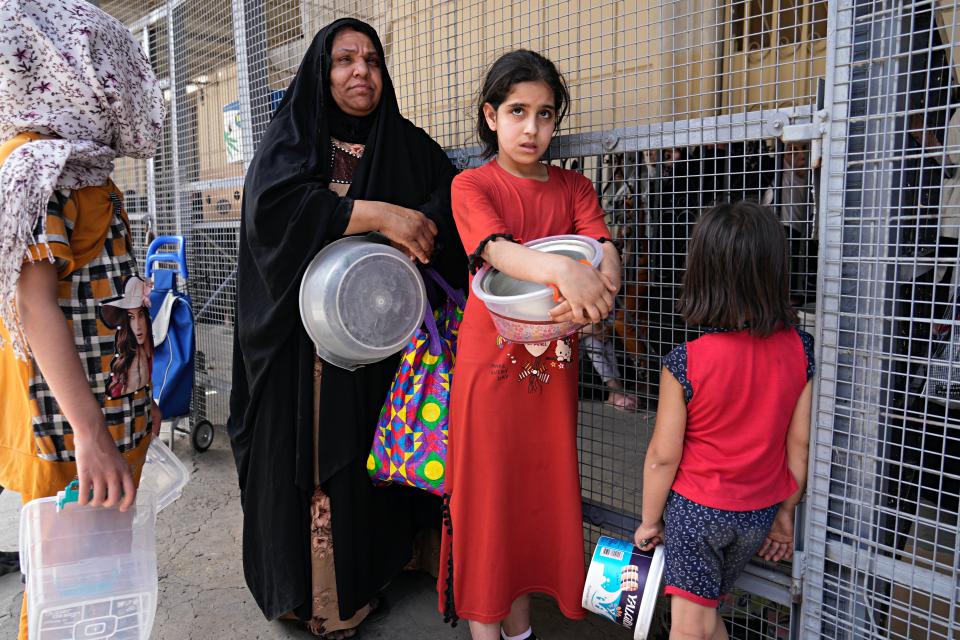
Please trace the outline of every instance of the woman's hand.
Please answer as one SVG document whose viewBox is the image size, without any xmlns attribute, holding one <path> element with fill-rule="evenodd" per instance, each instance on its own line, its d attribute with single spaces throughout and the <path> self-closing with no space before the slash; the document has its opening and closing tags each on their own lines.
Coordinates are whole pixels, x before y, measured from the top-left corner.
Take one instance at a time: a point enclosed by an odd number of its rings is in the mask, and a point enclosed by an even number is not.
<svg viewBox="0 0 960 640">
<path fill-rule="evenodd" d="M 615 295 L 620 285 L 612 282 L 608 276 L 593 267 L 568 260 L 569 264 L 558 275 L 556 285 L 562 297 L 562 302 L 550 311 L 551 318 L 556 322 L 572 321 L 583 324 L 600 322 L 608 316 L 613 307 Z"/>
<path fill-rule="evenodd" d="M 659 544 L 663 542 L 664 528 L 664 522 L 661 520 L 651 524 L 643 523 L 639 526 L 634 535 L 634 544 L 640 549 L 644 551 L 649 551 Z"/>
<path fill-rule="evenodd" d="M 789 560 L 793 555 L 794 529 L 794 512 L 793 508 L 786 509 L 781 507 L 778 511 L 770 531 L 757 553 L 765 560 L 777 562 L 783 559 Z"/>
<path fill-rule="evenodd" d="M 411 257 L 423 263 L 428 263 L 434 247 L 434 240 L 438 232 L 436 224 L 421 212 L 381 201 L 355 200 L 350 223 L 345 231 L 346 235 L 371 231 L 376 231 L 387 237 L 399 249 Z"/>
</svg>

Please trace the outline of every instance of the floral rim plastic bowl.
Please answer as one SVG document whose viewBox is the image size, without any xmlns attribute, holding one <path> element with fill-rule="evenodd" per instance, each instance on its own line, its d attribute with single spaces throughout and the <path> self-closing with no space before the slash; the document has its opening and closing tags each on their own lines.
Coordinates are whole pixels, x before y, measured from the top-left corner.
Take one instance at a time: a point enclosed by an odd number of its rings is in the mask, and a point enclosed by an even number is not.
<svg viewBox="0 0 960 640">
<path fill-rule="evenodd" d="M 576 333 L 583 325 L 572 321 L 559 323 L 555 322 L 542 322 L 511 319 L 490 311 L 490 315 L 500 335 L 510 342 L 527 344 L 550 342 Z"/>
<path fill-rule="evenodd" d="M 548 286 L 516 279 L 506 275 L 486 265 L 473 278 L 472 291 L 486 306 L 497 329 L 506 340 L 519 343 L 532 343 L 552 341 L 573 334 L 584 325 L 573 322 L 556 323 L 550 319 L 549 312 L 556 304 L 553 289 Z M 598 267 L 602 258 L 602 246 L 595 239 L 578 235 L 559 235 L 542 238 L 525 243 L 530 248 L 566 256 Z"/>
</svg>

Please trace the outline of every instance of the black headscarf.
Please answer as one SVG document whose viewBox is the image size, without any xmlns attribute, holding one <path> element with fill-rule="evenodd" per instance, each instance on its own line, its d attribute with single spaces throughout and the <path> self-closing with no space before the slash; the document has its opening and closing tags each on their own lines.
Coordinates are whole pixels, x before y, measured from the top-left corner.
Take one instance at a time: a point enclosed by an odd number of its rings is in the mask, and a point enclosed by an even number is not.
<svg viewBox="0 0 960 640">
<path fill-rule="evenodd" d="M 438 526 L 439 503 L 426 493 L 402 487 L 373 488 L 364 468 L 378 417 L 399 361 L 399 355 L 352 372 L 325 363 L 322 374 L 319 443 L 313 441 L 314 348 L 301 324 L 298 303 L 299 283 L 309 262 L 328 243 L 342 236 L 348 225 L 354 199 L 378 200 L 418 210 L 433 220 L 439 228 L 432 264 L 455 288 L 466 286 L 466 258 L 454 226 L 448 191 L 455 171 L 444 151 L 426 133 L 401 116 L 379 38 L 371 26 L 353 19 L 339 19 L 320 31 L 311 44 L 258 147 L 246 177 L 239 244 L 237 308 L 229 432 L 238 471 L 244 513 L 243 564 L 248 586 L 266 616 L 272 619 L 292 610 L 303 620 L 311 616 L 310 500 L 315 488 L 315 453 L 322 490 L 330 497 L 340 615 L 348 619 L 408 562 L 414 534 L 425 523 Z M 346 27 L 370 36 L 381 58 L 382 96 L 374 113 L 360 119 L 346 115 L 335 104 L 329 86 L 330 52 L 335 34 Z M 331 132 L 348 142 L 362 136 L 366 146 L 346 198 L 330 190 Z"/>
</svg>

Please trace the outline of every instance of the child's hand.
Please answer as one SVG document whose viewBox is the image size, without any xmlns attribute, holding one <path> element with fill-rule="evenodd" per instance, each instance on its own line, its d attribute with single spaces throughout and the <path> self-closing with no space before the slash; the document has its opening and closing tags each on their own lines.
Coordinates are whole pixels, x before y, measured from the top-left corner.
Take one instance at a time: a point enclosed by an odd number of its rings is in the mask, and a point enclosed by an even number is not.
<svg viewBox="0 0 960 640">
<path fill-rule="evenodd" d="M 162 414 L 156 402 L 152 400 L 150 410 L 151 414 L 152 428 L 152 433 L 153 437 L 159 437 L 162 423 Z"/>
<path fill-rule="evenodd" d="M 552 321 L 557 322 L 573 321 L 582 324 L 596 323 L 607 317 L 613 307 L 614 297 L 619 287 L 612 282 L 610 278 L 591 266 L 581 264 L 570 260 L 563 272 L 558 275 L 556 284 L 562 297 L 561 303 L 549 311 Z"/>
<path fill-rule="evenodd" d="M 604 255 L 598 270 L 608 278 L 615 288 L 614 295 L 619 291 L 621 284 L 621 277 L 622 269 L 620 257 L 615 246 L 612 242 L 602 244 Z"/>
<path fill-rule="evenodd" d="M 783 559 L 791 559 L 793 553 L 794 521 L 794 510 L 781 508 L 776 514 L 774 522 L 768 535 L 758 551 L 758 555 L 766 560 L 777 562 Z"/>
<path fill-rule="evenodd" d="M 126 511 L 133 503 L 136 496 L 136 490 L 129 465 L 120 453 L 105 424 L 98 428 L 94 428 L 84 433 L 74 432 L 77 472 L 79 483 L 79 504 L 84 505 L 111 507 L 119 506 L 119 511 Z"/>
<path fill-rule="evenodd" d="M 634 535 L 634 544 L 640 549 L 644 551 L 648 551 L 652 549 L 663 541 L 664 527 L 663 520 L 651 524 L 641 523 Z"/>
</svg>

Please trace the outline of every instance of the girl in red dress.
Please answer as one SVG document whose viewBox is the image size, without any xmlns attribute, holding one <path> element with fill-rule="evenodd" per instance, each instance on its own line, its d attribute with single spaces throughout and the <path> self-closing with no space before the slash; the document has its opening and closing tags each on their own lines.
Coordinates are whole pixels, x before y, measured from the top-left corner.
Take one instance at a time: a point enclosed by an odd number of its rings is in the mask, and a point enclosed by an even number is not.
<svg viewBox="0 0 960 640">
<path fill-rule="evenodd" d="M 469 298 L 460 330 L 456 368 L 452 383 L 441 574 L 438 583 L 440 608 L 448 620 L 469 619 L 473 640 L 531 639 L 529 593 L 538 592 L 551 595 L 568 618 L 583 619 L 580 597 L 584 581 L 583 537 L 576 439 L 578 363 L 576 336 L 541 344 L 512 344 L 500 337 L 482 301 Z M 612 242 L 603 242 L 604 255 L 599 270 L 568 258 L 524 248 L 522 242 L 559 234 L 579 234 L 605 240 L 609 233 L 591 181 L 580 174 L 539 162 L 567 109 L 569 96 L 564 80 L 552 62 L 535 52 L 520 50 L 503 55 L 488 71 L 479 100 L 478 133 L 491 162 L 456 176 L 452 186 L 453 213 L 473 270 L 484 262 L 515 278 L 558 286 L 562 301 L 550 313 L 556 321 L 596 322 L 608 316 L 620 284 L 620 261 Z"/>
</svg>

